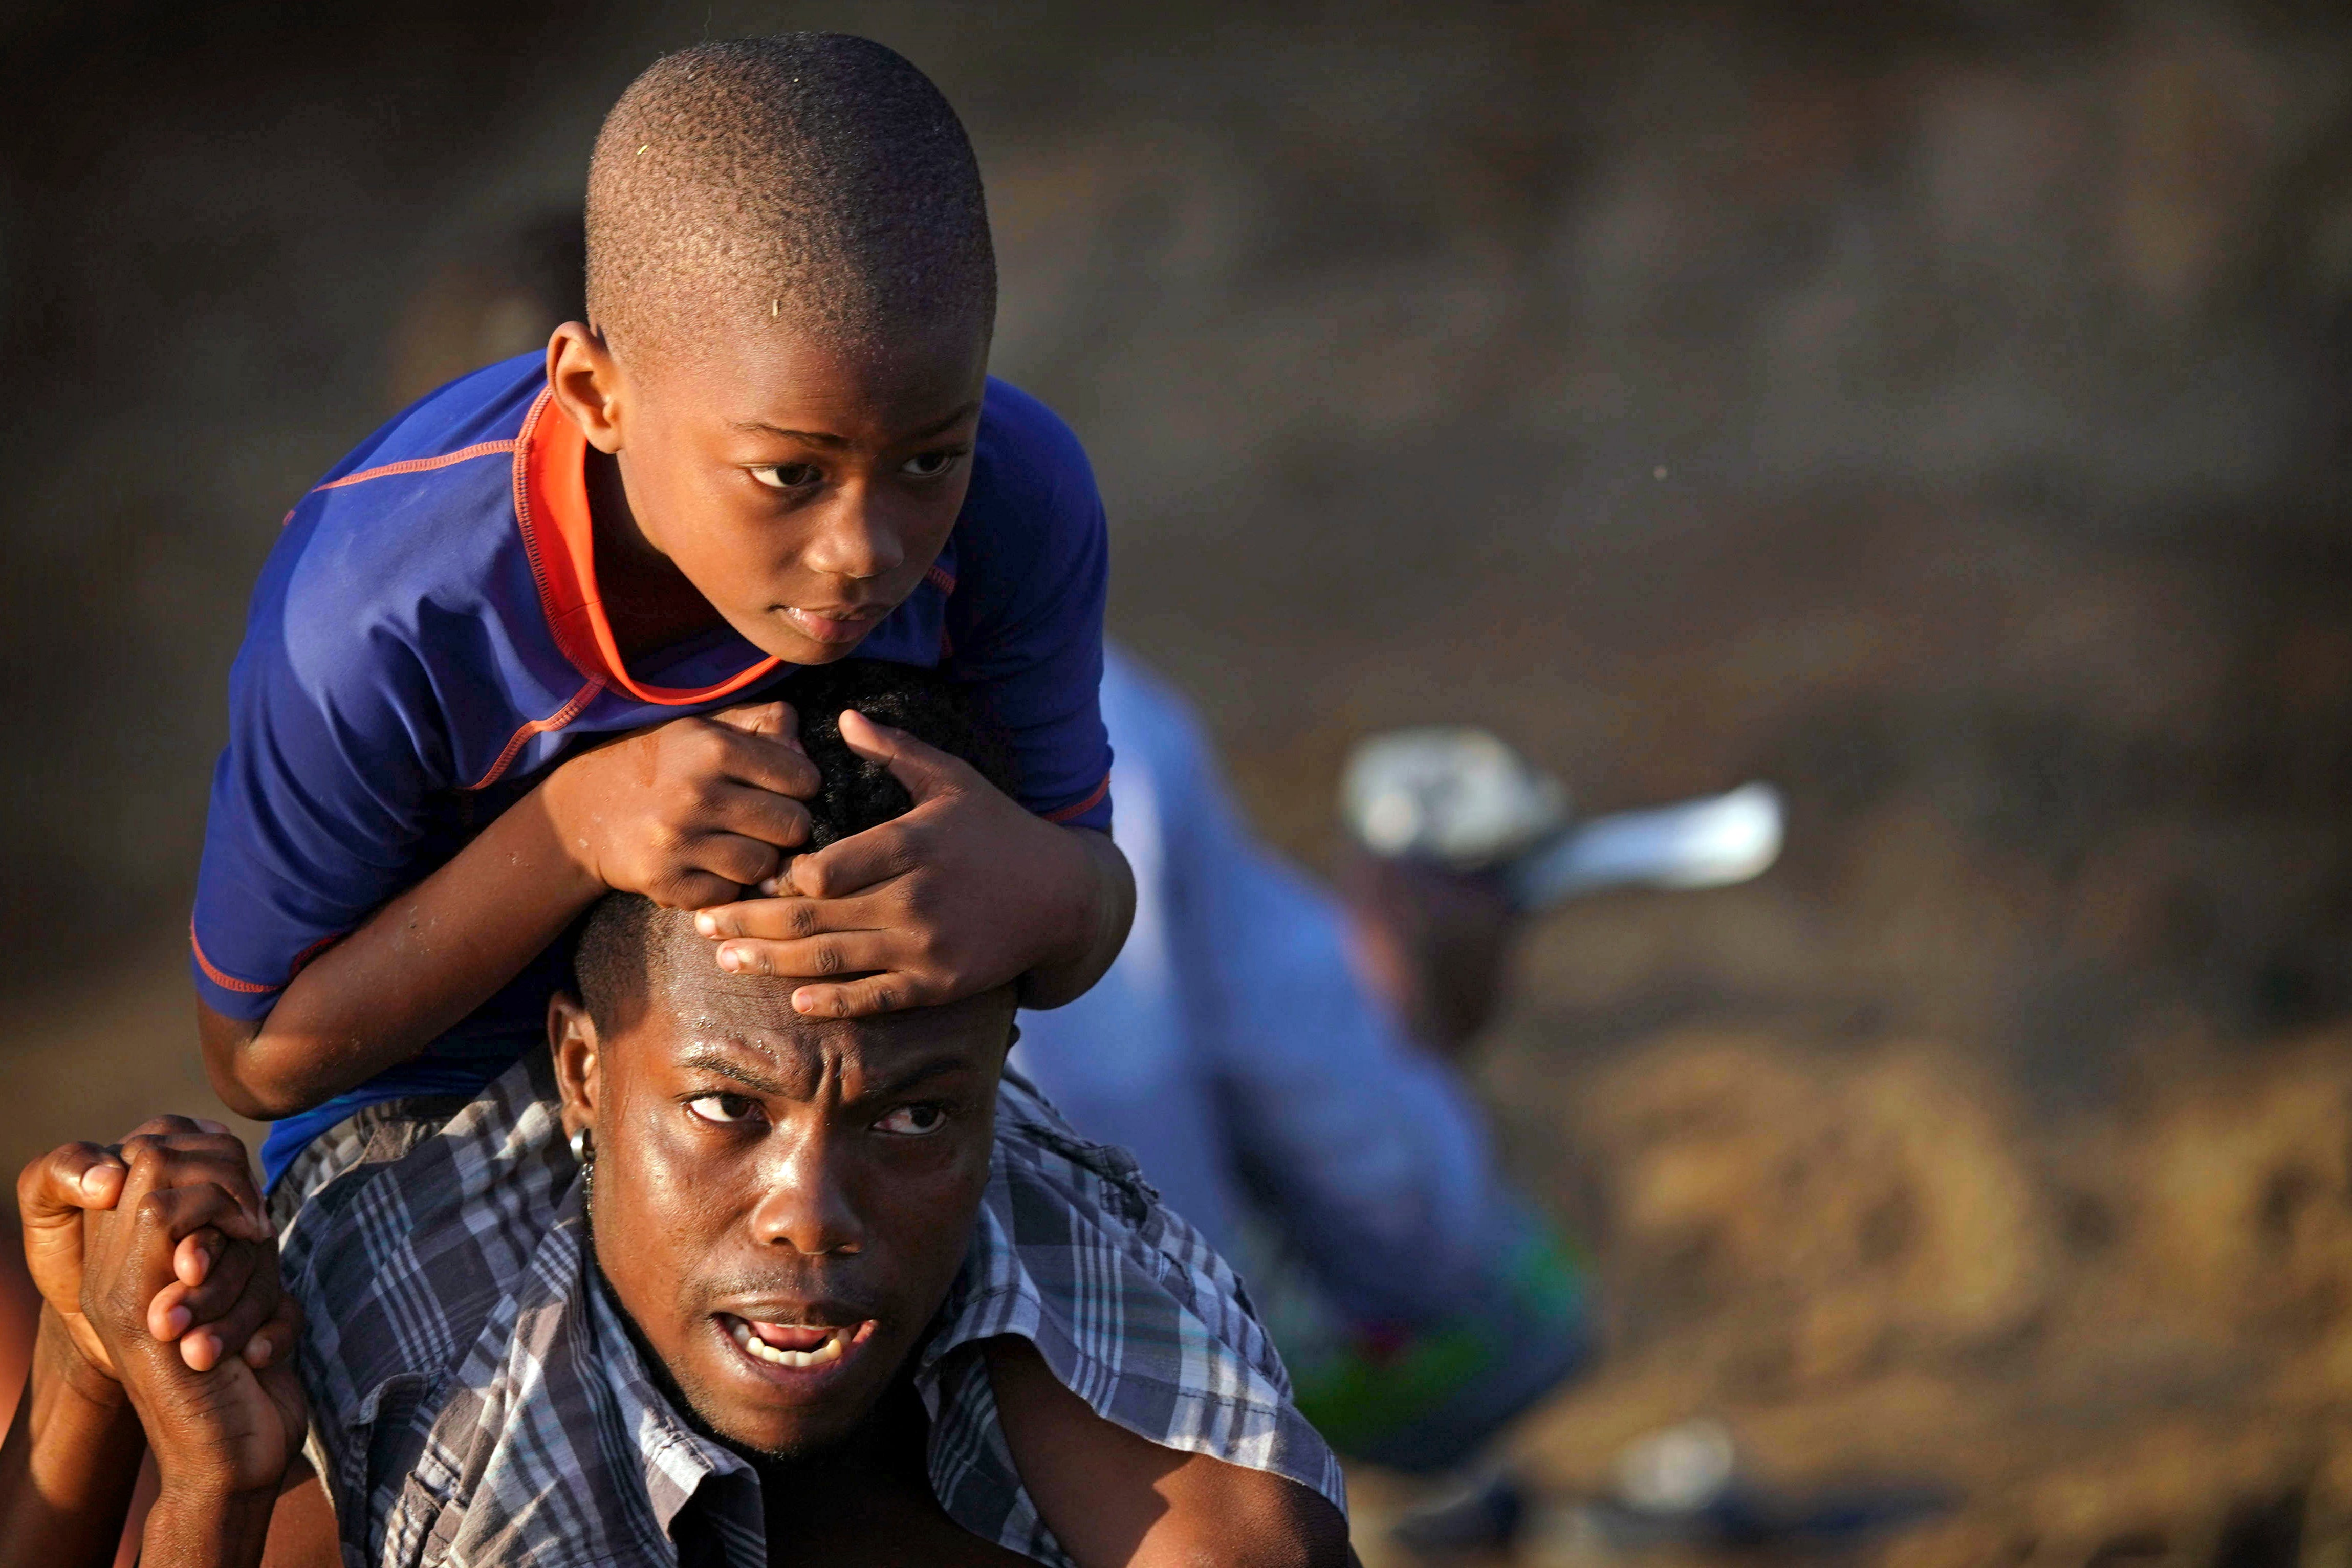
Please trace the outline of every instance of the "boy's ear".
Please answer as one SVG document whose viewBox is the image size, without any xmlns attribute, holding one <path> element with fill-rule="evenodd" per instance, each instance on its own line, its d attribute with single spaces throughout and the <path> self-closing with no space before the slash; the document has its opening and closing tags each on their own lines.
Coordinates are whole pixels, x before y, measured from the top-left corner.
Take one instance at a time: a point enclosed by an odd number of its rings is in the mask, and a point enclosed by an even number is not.
<svg viewBox="0 0 2352 1568">
<path fill-rule="evenodd" d="M 547 350 L 547 377 L 553 397 L 593 447 L 609 456 L 622 449 L 619 366 L 599 332 L 585 323 L 568 321 L 554 331 Z"/>
<path fill-rule="evenodd" d="M 583 1127 L 594 1130 L 600 1076 L 600 1043 L 594 1021 L 580 1000 L 560 990 L 551 997 L 546 1026 L 562 1102 L 562 1117 L 566 1136 Z"/>
</svg>

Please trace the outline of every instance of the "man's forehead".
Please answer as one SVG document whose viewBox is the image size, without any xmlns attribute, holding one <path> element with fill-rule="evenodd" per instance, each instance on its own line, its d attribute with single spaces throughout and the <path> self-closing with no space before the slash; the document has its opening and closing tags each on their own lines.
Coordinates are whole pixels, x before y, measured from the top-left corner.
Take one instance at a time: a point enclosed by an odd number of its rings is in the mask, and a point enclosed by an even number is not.
<svg viewBox="0 0 2352 1568">
<path fill-rule="evenodd" d="M 736 1066 L 770 1079 L 777 1092 L 806 1096 L 829 1075 L 885 1082 L 916 1070 L 961 1064 L 992 1068 L 1008 1037 L 1011 1007 L 985 995 L 950 1005 L 851 1019 L 812 1019 L 796 1013 L 790 1005 L 790 988 L 771 984 L 765 995 L 728 986 L 656 998 L 632 1031 L 676 1065 Z"/>
</svg>

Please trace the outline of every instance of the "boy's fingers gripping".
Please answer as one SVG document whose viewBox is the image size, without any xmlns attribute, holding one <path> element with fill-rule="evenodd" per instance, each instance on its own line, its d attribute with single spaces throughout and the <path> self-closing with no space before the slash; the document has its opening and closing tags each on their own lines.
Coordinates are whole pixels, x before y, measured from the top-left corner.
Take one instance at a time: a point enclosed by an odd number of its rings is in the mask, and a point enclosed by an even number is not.
<svg viewBox="0 0 2352 1568">
<path fill-rule="evenodd" d="M 854 710 L 844 710 L 838 720 L 842 741 L 857 755 L 883 763 L 919 806 L 929 799 L 970 787 L 979 777 L 969 764 L 903 731 L 878 724 Z"/>
<path fill-rule="evenodd" d="M 764 879 L 782 862 L 779 851 L 792 848 L 808 841 L 811 824 L 809 810 L 800 800 L 770 789 L 729 783 L 713 787 L 709 797 L 708 816 L 712 826 L 771 847 L 766 871 L 742 881 L 748 886 Z"/>
<path fill-rule="evenodd" d="M 835 900 L 911 872 L 924 862 L 922 830 L 901 816 L 836 841 L 823 849 L 793 857 L 761 890 L 814 900 Z"/>
<path fill-rule="evenodd" d="M 274 1297 L 275 1278 L 258 1278 L 265 1260 L 275 1255 L 268 1249 L 248 1243 L 230 1242 L 208 1226 L 180 1243 L 184 1250 L 191 1240 L 210 1235 L 215 1239 L 213 1260 L 199 1280 L 189 1281 L 183 1271 L 163 1286 L 150 1301 L 147 1316 L 147 1330 L 155 1339 L 169 1342 L 190 1330 L 222 1319 L 248 1290 L 264 1287 Z"/>
<path fill-rule="evenodd" d="M 183 1361 L 192 1371 L 205 1372 L 244 1351 L 253 1334 L 275 1314 L 281 1295 L 272 1268 L 266 1279 L 257 1268 L 248 1278 L 238 1293 L 198 1316 L 200 1321 L 178 1336 Z M 178 1310 L 188 1310 L 184 1303 Z"/>
<path fill-rule="evenodd" d="M 281 1292 L 271 1317 L 248 1339 L 240 1353 L 250 1367 L 259 1370 L 283 1359 L 292 1352 L 299 1338 L 304 1320 L 298 1300 L 289 1293 Z"/>
<path fill-rule="evenodd" d="M 805 1016 L 824 1018 L 852 1018 L 867 1016 L 926 1005 L 907 975 L 885 972 L 842 984 L 805 985 L 795 990 L 792 999 L 794 1009 Z"/>
<path fill-rule="evenodd" d="M 65 1144 L 28 1163 L 18 1177 L 16 1194 L 19 1215 L 27 1229 L 54 1230 L 71 1225 L 78 1247 L 80 1212 L 86 1209 L 110 1209 L 120 1195 L 129 1168 L 117 1152 L 85 1141 Z"/>
<path fill-rule="evenodd" d="M 215 1228 L 208 1226 L 181 1239 L 174 1250 L 173 1260 L 174 1276 L 181 1284 L 191 1288 L 202 1285 L 213 1273 L 215 1266 L 226 1248 L 227 1239 Z"/>
<path fill-rule="evenodd" d="M 871 898 L 840 898 L 822 900 L 795 896 L 782 896 L 730 902 L 700 911 L 696 918 L 697 933 L 715 941 L 740 938 L 782 942 L 817 936 L 828 932 L 879 930 L 894 923 L 894 911 L 885 901 Z"/>
<path fill-rule="evenodd" d="M 645 883 L 640 889 L 662 907 L 672 909 L 701 909 L 724 905 L 740 899 L 745 888 L 756 885 L 781 858 L 781 852 L 772 845 L 736 834 L 713 832 L 702 835 L 687 846 L 677 862 Z"/>
<path fill-rule="evenodd" d="M 749 734 L 763 736 L 779 741 L 796 752 L 803 751 L 797 731 L 797 712 L 789 702 L 775 700 L 757 703 L 738 704 L 708 714 L 709 720 Z"/>
<path fill-rule="evenodd" d="M 723 775 L 761 789 L 803 799 L 814 795 L 821 783 L 815 767 L 800 750 L 797 739 L 788 742 L 771 734 L 750 731 L 724 722 L 720 716 L 713 716 L 704 732 L 715 742 L 713 760 Z"/>
<path fill-rule="evenodd" d="M 135 1180 L 162 1190 L 209 1185 L 221 1191 L 230 1206 L 219 1224 L 223 1232 L 245 1241 L 266 1242 L 274 1237 L 242 1142 L 227 1132 L 161 1132 L 143 1130 L 128 1136 L 121 1146 L 121 1155 Z"/>
<path fill-rule="evenodd" d="M 715 955 L 719 967 L 731 973 L 814 980 L 887 971 L 903 954 L 903 940 L 893 933 L 875 930 L 829 933 L 795 941 L 731 940 L 721 945 Z"/>
</svg>

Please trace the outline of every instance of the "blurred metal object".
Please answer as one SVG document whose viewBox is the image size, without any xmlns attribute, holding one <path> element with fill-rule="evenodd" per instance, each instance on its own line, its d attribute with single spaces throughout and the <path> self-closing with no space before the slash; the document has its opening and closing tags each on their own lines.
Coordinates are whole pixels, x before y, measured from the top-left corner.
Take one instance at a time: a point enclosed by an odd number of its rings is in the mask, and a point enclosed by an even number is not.
<svg viewBox="0 0 2352 1568">
<path fill-rule="evenodd" d="M 1508 862 L 1559 833 L 1570 820 L 1570 799 L 1559 781 L 1533 768 L 1517 752 L 1489 731 L 1469 727 L 1423 727 L 1384 732 L 1360 742 L 1351 754 L 1342 782 L 1342 816 L 1366 847 L 1383 857 L 1430 859 L 1464 872 L 1487 869 Z"/>
<path fill-rule="evenodd" d="M 1574 822 L 1568 791 L 1558 779 L 1536 768 L 1497 736 L 1472 726 L 1410 728 L 1371 736 L 1355 747 L 1343 775 L 1340 809 L 1349 829 L 1364 847 L 1381 858 L 1427 860 L 1462 873 L 1498 873 L 1520 909 L 1533 910 L 1611 887 L 1643 886 L 1684 889 L 1727 886 L 1752 879 L 1774 864 L 1783 845 L 1785 815 L 1781 794 L 1769 784 L 1752 783 L 1719 796 Z"/>
<path fill-rule="evenodd" d="M 1737 1469 L 1737 1451 L 1731 1432 L 1720 1420 L 1699 1416 L 1639 1439 L 1620 1453 L 1614 1468 L 1617 1501 L 1640 1513 L 1655 1516 L 1693 1515 L 1720 1505 L 1729 1492 Z"/>
<path fill-rule="evenodd" d="M 1512 865 L 1507 875 L 1521 906 L 1539 909 L 1602 889 L 1633 885 L 1686 889 L 1730 886 L 1754 879 L 1777 861 L 1784 838 L 1784 806 L 1778 788 L 1759 781 L 1721 795 L 1672 805 L 1613 814 L 1580 824 L 1555 843 Z"/>
<path fill-rule="evenodd" d="M 1457 1559 L 1465 1554 L 1507 1553 L 1519 1539 L 1528 1516 L 1529 1500 L 1526 1488 L 1506 1471 L 1482 1468 L 1459 1479 L 1456 1484 L 1406 1512 L 1391 1530 L 1391 1539 L 1416 1556 L 1441 1560 Z"/>
<path fill-rule="evenodd" d="M 1819 1489 L 1788 1490 L 1765 1485 L 1748 1471 L 1733 1433 L 1720 1418 L 1701 1415 L 1644 1436 L 1622 1449 L 1615 1461 L 1612 1492 L 1582 1507 L 1582 1523 L 1621 1552 L 1643 1552 L 1673 1543 L 1785 1551 L 1803 1546 L 1824 1552 L 1918 1522 L 1948 1510 L 1954 1500 L 1941 1489 L 1902 1481 L 1853 1479 Z"/>
</svg>

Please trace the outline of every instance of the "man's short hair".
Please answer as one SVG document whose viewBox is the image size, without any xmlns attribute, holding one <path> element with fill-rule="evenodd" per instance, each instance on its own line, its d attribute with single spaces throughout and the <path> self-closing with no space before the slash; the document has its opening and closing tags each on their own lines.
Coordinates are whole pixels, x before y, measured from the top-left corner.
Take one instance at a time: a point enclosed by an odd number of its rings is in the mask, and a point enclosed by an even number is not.
<svg viewBox="0 0 2352 1568">
<path fill-rule="evenodd" d="M 908 321 L 971 321 L 985 334 L 992 327 L 997 278 L 979 169 L 964 129 L 939 89 L 907 59 L 874 41 L 834 33 L 802 32 L 764 38 L 705 43 L 662 58 L 633 82 L 607 116 L 592 156 L 587 201 L 587 300 L 591 320 L 622 353 L 667 353 L 782 323 L 860 345 L 887 342 Z"/>
<path fill-rule="evenodd" d="M 820 789 L 807 804 L 812 821 L 811 851 L 887 821 L 912 808 L 912 797 L 883 764 L 857 755 L 840 737 L 838 716 L 852 708 L 877 723 L 899 730 L 971 765 L 989 784 L 1010 795 L 1018 783 L 1006 731 L 973 691 L 925 668 L 853 658 L 827 666 L 797 669 L 773 693 L 795 705 L 801 745 L 820 773 Z M 579 997 L 600 1029 L 613 1026 L 630 1002 L 667 984 L 677 962 L 692 962 L 714 978 L 721 974 L 709 956 L 710 942 L 693 931 L 690 911 L 663 910 L 641 894 L 613 892 L 593 906 L 581 925 L 573 963 Z"/>
</svg>

